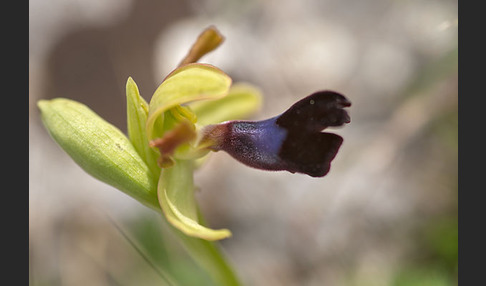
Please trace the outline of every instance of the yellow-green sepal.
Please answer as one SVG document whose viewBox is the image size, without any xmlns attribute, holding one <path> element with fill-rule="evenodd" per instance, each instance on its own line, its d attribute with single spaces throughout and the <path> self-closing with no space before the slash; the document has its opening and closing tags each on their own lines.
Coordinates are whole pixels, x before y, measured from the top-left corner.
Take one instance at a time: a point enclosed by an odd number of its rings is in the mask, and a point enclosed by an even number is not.
<svg viewBox="0 0 486 286">
<path fill-rule="evenodd" d="M 163 136 L 164 130 L 159 130 L 164 127 L 163 118 L 164 112 L 172 108 L 195 101 L 206 99 L 218 99 L 224 97 L 228 92 L 232 82 L 231 78 L 219 69 L 213 66 L 205 64 L 193 63 L 178 68 L 168 75 L 155 92 L 150 102 L 149 107 L 148 117 L 146 125 L 147 135 L 149 141 Z"/>
<path fill-rule="evenodd" d="M 161 175 L 159 180 L 157 193 L 160 205 L 168 221 L 176 228 L 187 235 L 208 240 L 220 240 L 231 236 L 231 231 L 224 229 L 214 230 L 200 224 L 198 216 L 198 209 L 194 195 L 193 173 L 194 169 L 193 160 L 176 160 L 175 164 L 171 167 L 162 169 Z"/>
<path fill-rule="evenodd" d="M 189 106 L 197 116 L 197 121 L 198 125 L 202 126 L 219 123 L 225 121 L 232 120 L 245 119 L 258 110 L 262 104 L 262 95 L 260 90 L 254 86 L 246 83 L 235 83 L 230 88 L 227 96 L 219 99 L 208 101 L 201 101 L 190 103 Z"/>
</svg>

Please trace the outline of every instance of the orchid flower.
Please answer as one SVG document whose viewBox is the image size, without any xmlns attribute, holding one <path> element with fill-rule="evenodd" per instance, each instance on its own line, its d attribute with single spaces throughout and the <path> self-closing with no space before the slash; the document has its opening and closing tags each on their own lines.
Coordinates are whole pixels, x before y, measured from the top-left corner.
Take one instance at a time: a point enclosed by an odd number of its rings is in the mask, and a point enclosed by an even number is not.
<svg viewBox="0 0 486 286">
<path fill-rule="evenodd" d="M 205 225 L 194 196 L 193 174 L 199 163 L 213 151 L 223 150 L 239 161 L 251 167 L 267 170 L 285 170 L 320 177 L 326 175 L 343 139 L 336 134 L 321 132 L 324 128 L 342 125 L 351 121 L 344 108 L 350 106 L 350 102 L 341 94 L 330 91 L 317 92 L 299 101 L 281 115 L 262 121 L 242 121 L 261 106 L 261 93 L 257 88 L 245 83 L 232 83 L 232 79 L 220 69 L 212 65 L 197 63 L 200 58 L 220 45 L 224 39 L 214 27 L 210 27 L 201 34 L 179 66 L 166 77 L 154 93 L 149 103 L 143 99 L 134 80 L 130 77 L 126 83 L 128 137 L 114 126 L 107 122 L 82 103 L 62 98 L 38 101 L 42 121 L 52 137 L 86 172 L 98 179 L 115 187 L 149 207 L 161 212 L 188 248 L 192 250 L 195 258 L 207 267 L 214 277 L 225 285 L 235 284 L 231 275 L 224 276 L 216 267 L 226 267 L 213 245 L 203 242 L 223 239 L 232 235 L 228 229 L 212 229 Z M 207 256 L 212 256 L 217 262 L 208 263 Z"/>
</svg>

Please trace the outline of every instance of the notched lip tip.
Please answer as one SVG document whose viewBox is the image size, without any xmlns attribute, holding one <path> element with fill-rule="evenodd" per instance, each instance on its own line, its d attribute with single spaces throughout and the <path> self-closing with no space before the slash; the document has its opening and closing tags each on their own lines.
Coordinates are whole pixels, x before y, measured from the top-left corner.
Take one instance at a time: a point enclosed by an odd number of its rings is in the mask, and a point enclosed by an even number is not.
<svg viewBox="0 0 486 286">
<path fill-rule="evenodd" d="M 345 97 L 343 96 L 339 102 L 339 104 L 340 104 L 342 108 L 349 107 L 352 105 L 350 101 Z"/>
<path fill-rule="evenodd" d="M 351 118 L 347 112 L 346 113 L 345 121 L 344 122 L 346 123 L 350 123 L 351 122 Z"/>
</svg>

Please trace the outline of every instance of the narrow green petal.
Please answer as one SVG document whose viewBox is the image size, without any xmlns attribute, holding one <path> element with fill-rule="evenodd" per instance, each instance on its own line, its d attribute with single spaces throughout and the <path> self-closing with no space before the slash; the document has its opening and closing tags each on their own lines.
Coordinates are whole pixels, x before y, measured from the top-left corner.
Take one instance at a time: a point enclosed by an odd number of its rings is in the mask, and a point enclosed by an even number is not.
<svg viewBox="0 0 486 286">
<path fill-rule="evenodd" d="M 161 155 L 157 161 L 158 165 L 162 168 L 166 168 L 171 166 L 175 163 L 173 157 L 175 152 L 181 152 L 178 150 L 184 149 L 183 153 L 190 150 L 189 143 L 194 140 L 197 136 L 194 124 L 186 120 L 182 119 L 180 123 L 173 128 L 167 131 L 161 138 L 157 138 L 151 141 L 150 144 L 151 147 L 155 147 L 159 149 Z"/>
<path fill-rule="evenodd" d="M 198 212 L 196 201 L 194 197 L 193 173 L 194 169 L 192 160 L 177 160 L 172 167 L 163 169 L 159 181 L 157 193 L 160 205 L 168 221 L 175 227 L 187 235 L 200 238 L 207 240 L 219 240 L 231 236 L 231 232 L 226 229 L 214 230 L 204 226 L 199 223 Z"/>
<path fill-rule="evenodd" d="M 214 26 L 210 26 L 201 33 L 189 52 L 181 62 L 179 65 L 180 66 L 191 63 L 197 62 L 201 57 L 217 48 L 224 40 L 224 38 Z"/>
<path fill-rule="evenodd" d="M 157 165 L 157 159 L 160 155 L 154 149 L 149 147 L 149 145 L 146 133 L 146 124 L 148 113 L 148 104 L 140 95 L 138 88 L 136 84 L 131 77 L 129 77 L 126 86 L 127 108 L 127 128 L 130 141 L 144 161 L 145 161 L 153 173 L 154 177 L 158 177 L 160 173 L 160 169 Z"/>
<path fill-rule="evenodd" d="M 200 101 L 189 104 L 189 106 L 196 114 L 198 124 L 203 126 L 211 124 L 214 124 L 229 120 L 245 119 L 260 108 L 262 103 L 262 96 L 260 90 L 250 84 L 242 83 L 235 83 L 230 89 L 228 95 L 220 99 L 209 101 Z"/>
<path fill-rule="evenodd" d="M 59 98 L 55 99 L 38 101 L 38 106 L 41 111 L 41 117 L 44 124 L 53 139 L 71 156 L 74 161 L 90 175 L 122 191 L 146 205 L 152 208 L 159 209 L 156 192 L 156 180 L 145 163 L 126 136 L 117 128 L 100 117 L 85 105 L 69 99 Z"/>
<path fill-rule="evenodd" d="M 206 99 L 217 99 L 223 97 L 228 93 L 231 82 L 231 78 L 218 68 L 210 65 L 194 63 L 186 65 L 176 69 L 170 74 L 167 77 L 155 92 L 150 102 L 146 129 L 149 141 L 157 137 L 161 137 L 160 130 L 155 130 L 155 125 L 162 126 L 164 125 L 156 122 L 164 119 L 159 116 L 171 108 L 194 101 Z"/>
</svg>

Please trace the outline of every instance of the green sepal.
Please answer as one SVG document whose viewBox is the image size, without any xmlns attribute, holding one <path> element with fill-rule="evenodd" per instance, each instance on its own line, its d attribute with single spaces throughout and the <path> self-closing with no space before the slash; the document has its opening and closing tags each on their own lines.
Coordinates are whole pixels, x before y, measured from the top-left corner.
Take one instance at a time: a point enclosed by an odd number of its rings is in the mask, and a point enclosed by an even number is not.
<svg viewBox="0 0 486 286">
<path fill-rule="evenodd" d="M 190 103 L 189 106 L 197 116 L 197 124 L 202 126 L 219 123 L 224 121 L 233 120 L 244 119 L 257 111 L 262 106 L 262 96 L 260 90 L 254 86 L 246 83 L 236 83 L 231 86 L 228 95 L 220 99 L 208 101 L 201 101 Z"/>
<path fill-rule="evenodd" d="M 147 122 L 146 127 L 148 139 L 150 141 L 156 138 L 162 137 L 164 130 L 158 129 L 164 126 L 163 119 L 163 114 L 170 109 L 180 105 L 203 99 L 217 99 L 225 96 L 228 92 L 232 81 L 231 78 L 219 69 L 211 65 L 194 63 L 179 67 L 170 74 L 165 79 L 155 92 L 150 102 Z M 183 110 L 187 112 L 190 110 Z"/>
<path fill-rule="evenodd" d="M 214 230 L 199 224 L 198 209 L 194 195 L 194 191 L 193 176 L 194 168 L 192 160 L 177 160 L 172 167 L 163 169 L 159 180 L 157 193 L 160 205 L 168 221 L 175 227 L 187 235 L 200 238 L 207 240 L 220 240 L 231 236 L 231 232 L 226 229 Z"/>
</svg>

